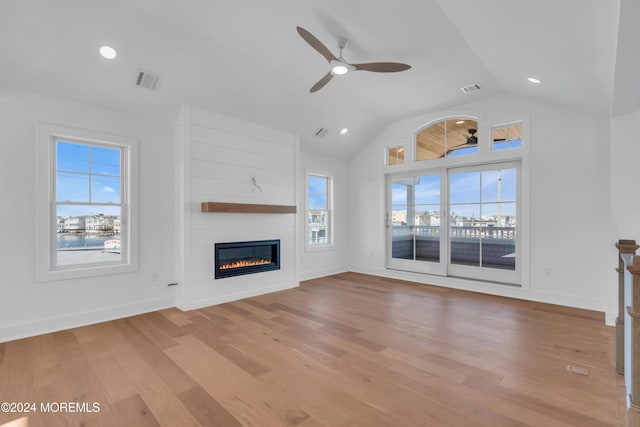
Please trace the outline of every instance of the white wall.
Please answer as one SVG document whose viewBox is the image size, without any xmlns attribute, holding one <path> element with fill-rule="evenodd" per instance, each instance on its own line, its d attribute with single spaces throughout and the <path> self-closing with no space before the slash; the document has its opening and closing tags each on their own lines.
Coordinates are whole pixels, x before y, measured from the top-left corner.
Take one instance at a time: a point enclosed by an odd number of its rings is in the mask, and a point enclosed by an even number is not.
<svg viewBox="0 0 640 427">
<path fill-rule="evenodd" d="M 638 175 L 640 154 L 640 109 L 632 113 L 612 118 L 611 123 L 611 143 L 610 164 L 611 186 L 610 200 L 615 229 L 614 239 L 634 239 L 640 242 L 640 190 L 639 185 L 640 179 Z"/>
<path fill-rule="evenodd" d="M 298 170 L 298 196 L 300 213 L 299 218 L 299 233 L 298 244 L 299 276 L 300 280 L 306 280 L 338 273 L 348 271 L 349 245 L 349 177 L 348 162 L 302 151 L 300 163 Z M 307 248 L 305 243 L 307 218 L 304 211 L 305 207 L 306 187 L 305 177 L 308 172 L 320 173 L 332 177 L 333 181 L 333 246 L 326 248 Z"/>
<path fill-rule="evenodd" d="M 609 259 L 611 265 L 618 265 L 618 252 L 612 243 L 622 239 L 632 239 L 640 243 L 640 206 L 638 168 L 640 156 L 640 145 L 638 127 L 640 123 L 640 108 L 634 112 L 611 118 L 610 159 L 610 208 L 612 223 L 611 243 L 609 247 Z M 611 271 L 611 284 L 617 283 L 617 274 Z"/>
<path fill-rule="evenodd" d="M 615 279 L 611 279 L 612 264 L 610 257 L 611 237 L 609 211 L 609 118 L 570 110 L 521 97 L 504 95 L 435 114 L 431 114 L 395 122 L 350 161 L 351 270 L 464 289 L 606 311 L 608 324 L 615 318 Z M 529 167 L 529 197 L 530 239 L 521 243 L 529 249 L 529 271 L 523 279 L 523 289 L 457 279 L 385 270 L 385 231 L 384 227 L 385 187 L 384 146 L 403 144 L 413 146 L 413 132 L 429 121 L 448 114 L 469 114 L 479 117 L 480 134 L 487 134 L 487 126 L 523 119 L 528 124 L 529 146 L 528 158 L 523 167 Z"/>
<path fill-rule="evenodd" d="M 201 213 L 201 202 L 230 202 L 262 204 L 296 205 L 296 172 L 299 153 L 298 140 L 295 135 L 185 105 L 179 118 L 176 129 L 176 181 L 178 186 L 176 190 L 177 245 L 176 268 L 179 283 L 177 307 L 187 310 L 298 286 L 296 267 L 296 214 Z M 281 239 L 281 270 L 219 279 L 214 279 L 214 244 L 225 242 Z M 252 175 L 262 190 L 255 189 L 250 181 Z"/>
<path fill-rule="evenodd" d="M 0 158 L 0 230 L 3 243 L 0 247 L 0 342 L 8 340 L 173 306 L 175 290 L 166 286 L 174 280 L 173 260 L 173 193 L 166 190 L 172 188 L 172 125 L 164 119 L 152 120 L 106 109 L 77 104 L 35 95 L 15 94 L 0 94 L 0 124 L 3 152 Z M 35 248 L 37 243 L 35 234 L 36 176 L 36 126 L 41 121 L 140 138 L 140 219 L 139 270 L 131 273 L 51 282 L 35 282 Z"/>
<path fill-rule="evenodd" d="M 526 118 L 530 129 L 530 213 L 531 223 L 529 287 L 524 291 L 461 280 L 385 270 L 384 205 L 384 146 L 412 143 L 414 130 L 437 113 L 395 122 L 349 162 L 298 151 L 296 136 L 200 110 L 181 116 L 175 129 L 172 115 L 155 119 L 29 94 L 0 94 L 0 126 L 3 130 L 3 154 L 0 158 L 0 220 L 3 243 L 0 247 L 0 341 L 111 319 L 175 305 L 188 309 L 297 285 L 297 280 L 350 270 L 606 311 L 609 323 L 614 319 L 616 306 L 613 241 L 620 237 L 640 240 L 639 207 L 633 176 L 640 151 L 636 136 L 640 112 L 611 119 L 590 115 L 515 96 L 503 96 L 459 107 L 455 112 L 479 115 L 482 126 Z M 132 273 L 44 283 L 35 281 L 36 125 L 41 121 L 140 138 L 140 237 L 139 270 Z M 247 276 L 213 281 L 213 242 L 249 238 L 281 238 L 284 242 L 282 271 L 262 273 L 259 282 Z M 327 251 L 304 250 L 304 170 L 328 173 L 334 177 L 335 217 L 335 248 Z M 298 215 L 202 214 L 199 209 L 201 200 L 298 205 Z M 248 174 L 254 172 L 265 193 L 251 192 Z M 279 147 L 277 159 L 268 157 L 274 146 Z M 181 286 L 166 287 L 176 280 Z"/>
</svg>

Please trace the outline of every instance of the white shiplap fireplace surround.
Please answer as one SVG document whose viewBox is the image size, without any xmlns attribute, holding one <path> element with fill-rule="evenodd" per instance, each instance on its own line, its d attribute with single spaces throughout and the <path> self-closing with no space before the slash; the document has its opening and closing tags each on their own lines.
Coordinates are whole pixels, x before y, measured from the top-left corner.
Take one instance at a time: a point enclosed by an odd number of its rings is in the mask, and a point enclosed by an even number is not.
<svg viewBox="0 0 640 427">
<path fill-rule="evenodd" d="M 287 205 L 296 205 L 296 173 L 299 156 L 299 141 L 295 135 L 189 106 L 183 106 L 176 125 L 176 261 L 176 272 L 179 284 L 176 305 L 183 310 L 189 310 L 298 286 L 296 267 L 296 214 L 230 213 L 201 213 L 201 202 L 212 202 Z M 224 242 L 281 239 L 281 270 L 214 280 L 214 244 Z M 253 185 L 252 176 L 258 186 Z"/>
</svg>

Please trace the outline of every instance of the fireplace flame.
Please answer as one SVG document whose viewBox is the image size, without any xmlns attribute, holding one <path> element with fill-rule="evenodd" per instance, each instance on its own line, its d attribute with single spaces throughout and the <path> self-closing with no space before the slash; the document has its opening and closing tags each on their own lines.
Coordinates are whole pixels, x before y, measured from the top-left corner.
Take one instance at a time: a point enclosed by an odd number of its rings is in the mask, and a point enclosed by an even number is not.
<svg viewBox="0 0 640 427">
<path fill-rule="evenodd" d="M 265 259 L 256 259 L 252 260 L 241 260 L 221 265 L 220 265 L 219 269 L 222 270 L 238 268 L 253 266 L 260 265 L 271 264 L 271 260 Z"/>
</svg>

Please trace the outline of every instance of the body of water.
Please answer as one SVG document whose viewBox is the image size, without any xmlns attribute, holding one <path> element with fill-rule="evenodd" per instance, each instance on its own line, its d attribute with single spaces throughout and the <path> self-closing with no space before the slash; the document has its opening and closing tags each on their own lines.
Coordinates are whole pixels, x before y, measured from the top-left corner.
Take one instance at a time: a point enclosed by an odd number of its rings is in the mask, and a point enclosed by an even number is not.
<svg viewBox="0 0 640 427">
<path fill-rule="evenodd" d="M 57 248 L 60 249 L 70 248 L 91 247 L 103 247 L 105 241 L 110 240 L 116 240 L 120 238 L 120 235 L 114 236 L 73 235 L 57 235 Z"/>
</svg>

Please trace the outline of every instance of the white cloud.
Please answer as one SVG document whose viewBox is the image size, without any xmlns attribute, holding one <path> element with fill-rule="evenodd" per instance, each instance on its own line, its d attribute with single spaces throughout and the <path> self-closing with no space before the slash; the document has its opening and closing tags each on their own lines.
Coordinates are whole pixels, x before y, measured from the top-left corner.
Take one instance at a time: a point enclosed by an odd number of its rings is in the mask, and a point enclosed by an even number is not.
<svg viewBox="0 0 640 427">
<path fill-rule="evenodd" d="M 112 187 L 106 186 L 104 186 L 103 189 L 104 192 L 110 193 L 114 193 L 115 191 Z"/>
</svg>

